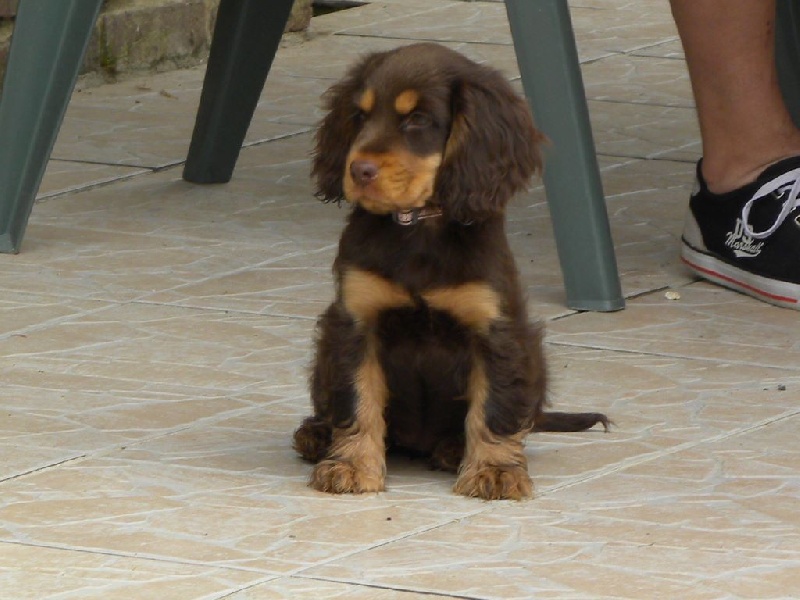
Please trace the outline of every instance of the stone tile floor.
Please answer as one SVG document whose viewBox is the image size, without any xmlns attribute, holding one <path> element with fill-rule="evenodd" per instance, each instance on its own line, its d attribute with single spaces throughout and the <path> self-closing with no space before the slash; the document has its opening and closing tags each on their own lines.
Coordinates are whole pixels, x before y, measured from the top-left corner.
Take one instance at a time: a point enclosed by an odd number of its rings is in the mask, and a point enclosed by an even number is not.
<svg viewBox="0 0 800 600">
<path fill-rule="evenodd" d="M 314 320 L 331 296 L 330 265 L 345 212 L 312 200 L 308 157 L 320 94 L 360 52 L 433 38 L 518 76 L 502 3 L 435 0 L 377 0 L 363 7 L 315 18 L 309 39 L 282 47 L 231 184 L 202 187 L 183 183 L 180 177 L 203 74 L 202 69 L 138 77 L 120 83 L 76 91 L 35 208 L 22 253 L 0 259 L 0 599 L 113 599 L 434 598 L 790 598 L 800 596 L 800 319 L 794 314 L 694 280 L 680 266 L 676 252 L 699 143 L 687 73 L 666 0 L 577 0 L 571 1 L 628 309 L 614 314 L 577 314 L 564 308 L 560 274 L 541 187 L 516 200 L 509 229 L 533 311 L 548 320 L 553 402 L 562 409 L 604 409 L 617 421 L 612 433 L 535 435 L 527 448 L 538 496 L 529 502 L 481 502 L 451 495 L 452 478 L 403 459 L 391 461 L 386 494 L 332 498 L 305 487 L 310 468 L 293 456 L 289 436 L 309 408 L 305 382 Z M 678 290 L 680 300 L 666 300 L 665 290 Z"/>
</svg>

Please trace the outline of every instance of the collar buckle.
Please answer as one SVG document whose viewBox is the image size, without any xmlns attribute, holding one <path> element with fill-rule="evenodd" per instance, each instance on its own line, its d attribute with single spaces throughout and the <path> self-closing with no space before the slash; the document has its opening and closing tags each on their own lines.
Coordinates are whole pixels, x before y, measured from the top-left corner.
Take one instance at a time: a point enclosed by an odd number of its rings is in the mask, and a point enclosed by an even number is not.
<svg viewBox="0 0 800 600">
<path fill-rule="evenodd" d="M 442 215 L 442 210 L 437 207 L 425 207 L 421 208 L 394 211 L 392 215 L 394 222 L 402 226 L 411 226 L 417 224 L 419 221 L 424 219 L 438 217 Z"/>
</svg>

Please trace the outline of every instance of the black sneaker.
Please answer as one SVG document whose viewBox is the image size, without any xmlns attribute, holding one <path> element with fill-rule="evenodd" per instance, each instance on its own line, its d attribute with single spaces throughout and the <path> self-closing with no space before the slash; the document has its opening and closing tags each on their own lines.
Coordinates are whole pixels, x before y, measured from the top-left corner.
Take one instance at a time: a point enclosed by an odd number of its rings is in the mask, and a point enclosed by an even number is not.
<svg viewBox="0 0 800 600">
<path fill-rule="evenodd" d="M 778 162 L 766 169 L 754 182 L 731 192 L 719 195 L 709 192 L 701 173 L 701 161 L 697 167 L 697 188 L 690 198 L 690 206 L 682 239 L 682 260 L 691 270 L 706 279 L 776 305 L 800 310 L 800 156 Z"/>
</svg>

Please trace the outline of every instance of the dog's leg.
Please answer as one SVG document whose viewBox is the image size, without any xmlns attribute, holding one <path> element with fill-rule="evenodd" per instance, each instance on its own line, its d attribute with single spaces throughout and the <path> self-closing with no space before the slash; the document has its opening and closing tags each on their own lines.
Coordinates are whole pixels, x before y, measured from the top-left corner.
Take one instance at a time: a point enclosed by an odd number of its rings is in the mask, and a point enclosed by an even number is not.
<svg viewBox="0 0 800 600">
<path fill-rule="evenodd" d="M 364 338 L 365 347 L 362 360 L 354 375 L 355 411 L 353 422 L 348 428 L 333 428 L 331 447 L 327 457 L 316 465 L 311 480 L 311 486 L 318 490 L 333 493 L 352 493 L 375 492 L 384 490 L 385 468 L 385 444 L 386 426 L 384 414 L 388 394 L 383 370 L 378 358 L 377 339 L 368 333 Z"/>
<path fill-rule="evenodd" d="M 520 500 L 532 496 L 532 483 L 528 474 L 527 460 L 523 452 L 523 440 L 527 432 L 523 431 L 510 435 L 499 435 L 492 432 L 486 424 L 486 406 L 491 392 L 485 362 L 477 356 L 470 377 L 468 392 L 470 404 L 465 425 L 466 441 L 465 454 L 454 489 L 457 494 L 486 499 L 509 499 Z"/>
<path fill-rule="evenodd" d="M 422 295 L 430 306 L 448 313 L 472 331 L 476 338 L 472 366 L 467 387 L 468 412 L 466 416 L 464 453 L 454 491 L 463 495 L 488 499 L 520 499 L 531 496 L 532 486 L 527 470 L 527 460 L 522 451 L 524 438 L 529 428 L 528 421 L 532 421 L 538 400 L 535 396 L 527 393 L 529 386 L 520 386 L 519 381 L 529 381 L 530 353 L 519 333 L 520 326 L 502 317 L 501 298 L 488 284 L 470 283 L 455 287 L 432 290 Z M 503 434 L 493 432 L 487 422 L 487 406 L 491 403 L 501 417 Z M 440 468 L 449 466 L 454 455 L 450 444 L 450 460 L 442 460 L 446 448 L 438 448 L 433 457 L 433 465 Z M 498 394 L 508 397 L 499 398 Z"/>
<path fill-rule="evenodd" d="M 387 429 L 384 413 L 388 400 L 388 391 L 385 375 L 379 359 L 380 341 L 374 327 L 378 317 L 384 310 L 413 305 L 410 295 L 397 285 L 371 273 L 354 269 L 343 271 L 340 287 L 340 302 L 329 309 L 323 329 L 323 336 L 318 345 L 318 363 L 333 364 L 333 368 L 318 369 L 323 373 L 312 387 L 316 389 L 315 408 L 319 414 L 322 409 L 334 413 L 331 449 L 326 458 L 316 465 L 310 483 L 315 489 L 335 493 L 377 492 L 384 490 L 385 470 L 385 438 Z M 335 426 L 346 421 L 348 426 Z"/>
</svg>

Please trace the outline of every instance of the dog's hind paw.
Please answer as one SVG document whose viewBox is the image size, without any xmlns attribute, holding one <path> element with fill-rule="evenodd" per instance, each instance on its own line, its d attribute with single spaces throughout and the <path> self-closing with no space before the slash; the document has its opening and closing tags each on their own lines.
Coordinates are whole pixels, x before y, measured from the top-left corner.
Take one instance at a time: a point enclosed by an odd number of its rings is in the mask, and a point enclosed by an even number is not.
<svg viewBox="0 0 800 600">
<path fill-rule="evenodd" d="M 465 440 L 463 435 L 458 435 L 441 440 L 435 448 L 431 456 L 430 464 L 432 469 L 456 473 L 463 459 L 465 444 Z"/>
<path fill-rule="evenodd" d="M 332 428 L 329 423 L 317 417 L 312 416 L 305 419 L 299 428 L 294 432 L 293 441 L 293 447 L 298 454 L 305 460 L 312 462 L 318 462 L 327 455 L 331 445 L 332 439 Z"/>
</svg>

